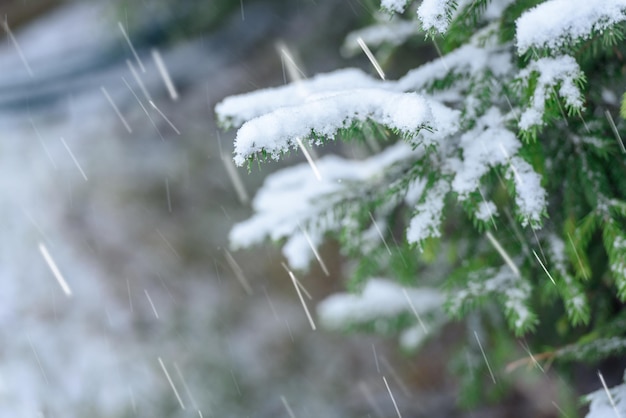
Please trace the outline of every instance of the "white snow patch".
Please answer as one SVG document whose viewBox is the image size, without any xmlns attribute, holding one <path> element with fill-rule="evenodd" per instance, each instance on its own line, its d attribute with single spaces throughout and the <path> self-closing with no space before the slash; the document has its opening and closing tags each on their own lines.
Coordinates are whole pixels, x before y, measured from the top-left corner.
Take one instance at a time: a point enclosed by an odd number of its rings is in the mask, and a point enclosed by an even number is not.
<svg viewBox="0 0 626 418">
<path fill-rule="evenodd" d="M 514 273 L 507 264 L 497 269 L 489 268 L 471 274 L 466 283 L 465 287 L 457 290 L 450 294 L 450 308 L 453 313 L 457 313 L 465 303 L 490 294 L 501 295 L 504 300 L 505 310 L 508 318 L 513 318 L 515 328 L 519 329 L 532 320 L 533 316 L 527 307 L 527 303 L 531 293 L 531 288 L 528 282 Z"/>
<path fill-rule="evenodd" d="M 401 333 L 399 341 L 402 348 L 406 350 L 414 350 L 420 346 L 426 339 L 429 335 L 419 323 L 405 330 Z"/>
<path fill-rule="evenodd" d="M 525 12 L 516 20 L 517 47 L 520 54 L 524 53 L 531 48 L 539 48 L 558 49 L 577 39 L 588 39 L 594 31 L 602 31 L 613 25 L 626 20 L 626 0 L 604 0 L 600 2 L 585 0 L 548 0 Z"/>
<path fill-rule="evenodd" d="M 585 396 L 585 399 L 590 403 L 589 408 L 589 412 L 586 416 L 586 418 L 600 418 L 620 416 L 626 416 L 626 383 L 621 384 L 610 388 L 608 394 L 606 389 L 602 388 Z M 609 393 L 610 393 L 611 398 L 609 398 Z"/>
<path fill-rule="evenodd" d="M 309 241 L 303 232 L 299 232 L 292 235 L 283 246 L 282 252 L 291 268 L 298 270 L 306 270 L 315 256 L 314 248 L 317 249 L 322 244 L 323 236 L 318 233 L 308 233 Z"/>
<path fill-rule="evenodd" d="M 415 215 L 411 218 L 409 226 L 407 230 L 407 239 L 409 243 L 419 243 L 429 237 L 439 237 L 441 233 L 439 229 L 442 220 L 445 201 L 445 197 L 450 190 L 450 184 L 445 180 L 439 180 L 432 188 L 427 191 L 424 201 L 418 204 L 415 210 Z"/>
<path fill-rule="evenodd" d="M 477 122 L 475 127 L 462 135 L 460 145 L 463 152 L 463 160 L 457 169 L 452 185 L 452 190 L 459 194 L 459 200 L 465 200 L 470 193 L 478 189 L 482 177 L 488 172 L 491 167 L 506 164 L 511 156 L 515 155 L 522 145 L 515 135 L 504 127 L 504 120 L 498 108 L 490 108 Z"/>
<path fill-rule="evenodd" d="M 239 127 L 245 122 L 254 118 L 268 113 L 282 107 L 298 105 L 306 102 L 310 95 L 331 92 L 337 92 L 351 89 L 364 88 L 375 88 L 385 84 L 381 81 L 371 77 L 359 69 L 348 68 L 314 76 L 309 79 L 297 81 L 284 86 L 263 89 L 248 93 L 227 97 L 215 106 L 215 110 L 220 122 L 229 126 Z"/>
<path fill-rule="evenodd" d="M 403 13 L 406 7 L 410 0 L 381 0 L 381 8 L 382 8 L 389 11 L 399 13 Z"/>
<path fill-rule="evenodd" d="M 404 91 L 425 89 L 435 81 L 442 80 L 450 74 L 473 77 L 483 75 L 485 71 L 489 71 L 497 77 L 510 73 L 513 69 L 511 52 L 493 47 L 482 47 L 471 44 L 467 44 L 441 57 L 410 71 L 397 81 L 398 89 Z"/>
<path fill-rule="evenodd" d="M 413 306 L 420 316 L 428 314 L 439 309 L 444 301 L 444 296 L 438 290 L 429 288 L 404 288 L 398 284 L 388 280 L 379 278 L 373 278 L 368 280 L 361 294 L 342 293 L 331 295 L 317 306 L 318 315 L 322 323 L 327 327 L 333 329 L 341 329 L 354 324 L 362 324 L 382 318 L 392 318 L 403 313 L 412 313 L 412 308 L 403 292 L 406 291 Z"/>
<path fill-rule="evenodd" d="M 423 26 L 424 30 L 435 30 L 442 34 L 447 31 L 450 21 L 454 16 L 454 11 L 461 10 L 472 0 L 423 0 L 417 11 L 418 16 Z M 455 2 L 458 5 L 455 7 Z"/>
<path fill-rule="evenodd" d="M 316 165 L 322 177 L 322 181 L 318 180 L 310 166 L 306 163 L 286 168 L 268 176 L 252 203 L 255 214 L 250 218 L 232 227 L 229 238 L 233 248 L 249 247 L 262 241 L 267 238 L 274 240 L 288 239 L 284 253 L 293 268 L 302 268 L 310 262 L 314 254 L 301 232 L 300 227 L 305 228 L 315 246 L 320 242 L 324 232 L 338 229 L 341 225 L 341 221 L 328 212 L 333 206 L 346 197 L 360 192 L 358 187 L 354 187 L 357 182 L 366 182 L 374 178 L 394 164 L 409 159 L 415 159 L 421 154 L 421 150 L 414 150 L 405 142 L 398 142 L 376 155 L 361 161 L 349 160 L 333 155 L 325 156 L 316 161 Z"/>
<path fill-rule="evenodd" d="M 429 98 L 428 103 L 431 110 L 432 116 L 431 130 L 422 129 L 412 140 L 413 144 L 421 143 L 428 146 L 440 143 L 443 139 L 455 134 L 459 131 L 460 127 L 461 111 L 449 108 L 433 98 Z"/>
<path fill-rule="evenodd" d="M 414 93 L 398 93 L 377 89 L 355 89 L 290 107 L 277 109 L 268 114 L 258 117 L 247 122 L 239 129 L 235 141 L 235 163 L 240 166 L 251 156 L 262 151 L 268 152 L 273 158 L 277 158 L 291 147 L 297 147 L 296 138 L 309 138 L 313 136 L 333 138 L 338 130 L 349 127 L 353 122 L 363 122 L 369 119 L 395 130 L 407 136 L 413 136 L 433 119 L 426 99 Z"/>
<path fill-rule="evenodd" d="M 491 220 L 495 216 L 497 216 L 497 208 L 495 204 L 491 201 L 482 201 L 478 206 L 478 208 L 475 214 L 476 218 L 485 222 Z"/>
<path fill-rule="evenodd" d="M 576 86 L 575 81 L 582 77 L 582 73 L 577 63 L 574 58 L 568 55 L 552 58 L 541 58 L 532 62 L 524 69 L 519 73 L 518 78 L 527 84 L 532 74 L 538 74 L 535 90 L 531 99 L 531 106 L 523 111 L 520 119 L 519 126 L 522 130 L 527 130 L 534 126 L 539 126 L 543 124 L 543 116 L 545 112 L 545 104 L 550 95 L 557 92 L 556 87 L 560 84 L 558 91 L 559 96 L 565 100 L 566 105 L 572 108 L 579 109 L 583 108 L 583 97 L 578 87 Z"/>
<path fill-rule="evenodd" d="M 521 225 L 525 227 L 530 223 L 531 225 L 540 223 L 542 214 L 547 205 L 546 198 L 547 193 L 541 185 L 541 178 L 539 174 L 535 172 L 530 164 L 520 157 L 516 156 L 510 159 L 509 169 L 506 174 L 506 178 L 514 181 L 515 187 L 515 200 L 518 212 L 522 217 Z"/>
</svg>

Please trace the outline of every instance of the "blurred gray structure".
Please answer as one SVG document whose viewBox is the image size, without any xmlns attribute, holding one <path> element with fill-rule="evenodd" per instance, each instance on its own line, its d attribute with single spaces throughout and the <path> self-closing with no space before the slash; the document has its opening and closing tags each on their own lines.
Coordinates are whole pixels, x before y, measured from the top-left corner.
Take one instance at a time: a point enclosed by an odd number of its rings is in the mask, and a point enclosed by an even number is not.
<svg viewBox="0 0 626 418">
<path fill-rule="evenodd" d="M 121 2 L 66 2 L 27 23 L 12 20 L 19 9 L 9 9 L 0 54 L 0 187 L 3 196 L 1 208 L 0 320 L 4 343 L 0 361 L 0 401 L 3 416 L 98 417 L 149 416 L 278 416 L 287 414 L 287 406 L 299 416 L 345 416 L 368 409 L 360 405 L 357 378 L 375 368 L 371 342 L 358 349 L 356 341 L 311 331 L 278 257 L 273 251 L 233 255 L 251 286 L 249 295 L 237 280 L 225 256 L 229 226 L 249 211 L 238 199 L 221 156 L 230 153 L 232 134 L 224 134 L 221 143 L 212 119 L 213 104 L 226 94 L 282 81 L 282 68 L 273 46 L 281 35 L 296 40 L 316 35 L 311 19 L 327 19 L 338 5 L 319 7 L 304 3 L 285 11 L 271 2 L 256 2 L 244 7 L 245 23 L 238 9 L 211 32 L 185 41 L 150 44 L 150 18 L 134 19 L 135 28 L 118 21 L 126 6 Z M 151 49 L 156 48 L 179 95 L 178 101 L 171 100 Z M 240 174 L 250 194 L 260 178 Z M 65 281 L 71 294 L 66 293 L 57 279 Z M 126 33 L 137 55 L 129 48 Z"/>
</svg>

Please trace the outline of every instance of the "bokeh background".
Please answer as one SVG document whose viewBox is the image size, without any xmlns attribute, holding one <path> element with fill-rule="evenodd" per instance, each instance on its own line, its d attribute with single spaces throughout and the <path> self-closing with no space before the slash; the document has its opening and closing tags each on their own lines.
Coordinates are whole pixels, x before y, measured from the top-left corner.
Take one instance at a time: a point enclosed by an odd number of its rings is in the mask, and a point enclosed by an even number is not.
<svg viewBox="0 0 626 418">
<path fill-rule="evenodd" d="M 244 189 L 236 189 L 230 159 L 234 132 L 220 132 L 214 121 L 213 106 L 225 96 L 286 83 L 288 74 L 278 49 L 287 47 L 306 76 L 351 65 L 371 70 L 365 56 L 345 57 L 340 54 L 342 41 L 351 30 L 371 20 L 377 6 L 375 1 L 253 0 L 110 0 L 106 1 L 0 0 L 0 149 L 0 417 L 392 417 L 398 415 L 381 376 L 385 375 L 403 417 L 441 417 L 558 416 L 552 401 L 562 389 L 555 377 L 521 377 L 504 404 L 470 412 L 457 409 L 457 385 L 447 365 L 447 354 L 459 344 L 465 329 L 453 325 L 416 355 L 400 352 L 393 339 L 366 335 L 338 335 L 310 327 L 279 254 L 271 245 L 244 252 L 229 252 L 227 235 L 231 225 L 251 215 L 250 201 L 265 175 L 302 157 L 294 154 L 289 161 L 236 170 Z M 311 293 L 310 308 L 329 294 L 343 289 L 345 263 L 331 242 L 321 250 L 331 275 L 315 267 L 300 279 Z M 407 51 L 405 66 L 432 57 L 431 48 L 417 44 Z M 41 252 L 45 247 L 73 294 L 64 293 Z M 161 57 L 176 91 L 174 99 L 160 74 L 155 54 Z M 321 151 L 356 155 L 363 150 L 335 144 Z"/>
</svg>

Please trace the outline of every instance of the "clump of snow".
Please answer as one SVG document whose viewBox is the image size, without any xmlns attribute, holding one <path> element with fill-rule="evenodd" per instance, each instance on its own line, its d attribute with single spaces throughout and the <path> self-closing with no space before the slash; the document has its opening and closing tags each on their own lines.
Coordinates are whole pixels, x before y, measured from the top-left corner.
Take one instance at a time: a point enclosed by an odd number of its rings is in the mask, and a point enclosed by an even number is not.
<svg viewBox="0 0 626 418">
<path fill-rule="evenodd" d="M 418 16 L 423 26 L 424 30 L 435 30 L 441 34 L 445 33 L 448 28 L 451 19 L 453 18 L 455 10 L 462 10 L 466 5 L 470 3 L 470 0 L 423 0 L 417 11 Z"/>
<path fill-rule="evenodd" d="M 306 270 L 315 255 L 314 249 L 316 249 L 322 244 L 323 236 L 319 231 L 312 229 L 312 233 L 299 232 L 292 235 L 283 246 L 282 252 L 291 268 L 298 270 Z"/>
<path fill-rule="evenodd" d="M 317 313 L 324 326 L 333 329 L 343 329 L 351 325 L 363 324 L 383 318 L 392 318 L 404 313 L 412 313 L 414 308 L 421 317 L 438 310 L 443 305 L 444 297 L 438 290 L 429 288 L 404 288 L 398 284 L 391 281 L 379 278 L 371 278 L 367 282 L 361 294 L 342 293 L 331 295 L 317 306 Z"/>
<path fill-rule="evenodd" d="M 296 138 L 324 137 L 332 139 L 340 129 L 349 127 L 352 123 L 372 120 L 391 129 L 396 130 L 408 137 L 416 135 L 419 130 L 431 122 L 432 115 L 426 99 L 414 93 L 398 93 L 377 89 L 356 89 L 328 96 L 299 105 L 277 109 L 267 114 L 248 121 L 239 129 L 235 141 L 235 163 L 240 166 L 249 158 L 255 154 L 264 151 L 277 158 L 291 147 L 297 148 Z"/>
<path fill-rule="evenodd" d="M 478 189 L 482 177 L 489 171 L 490 167 L 506 164 L 511 156 L 515 155 L 521 146 L 521 144 L 514 134 L 504 127 L 504 119 L 497 108 L 492 108 L 478 119 L 475 127 L 462 135 L 460 145 L 463 152 L 463 161 L 457 169 L 452 185 L 452 190 L 458 194 L 460 200 L 465 200 L 470 193 Z"/>
<path fill-rule="evenodd" d="M 604 0 L 600 3 L 587 0 L 548 0 L 525 12 L 516 20 L 517 49 L 520 54 L 524 53 L 531 48 L 538 48 L 557 49 L 565 46 L 573 40 L 582 38 L 586 39 L 590 37 L 594 31 L 602 31 L 607 29 L 611 26 L 626 20 L 626 0 Z"/>
<path fill-rule="evenodd" d="M 426 339 L 430 335 L 419 323 L 403 331 L 400 335 L 399 341 L 402 348 L 406 350 L 414 350 L 420 346 Z"/>
<path fill-rule="evenodd" d="M 524 83 L 528 83 L 530 78 L 534 74 L 538 75 L 534 92 L 530 101 L 531 106 L 523 111 L 519 123 L 519 127 L 524 130 L 528 130 L 534 126 L 540 126 L 543 122 L 543 116 L 545 112 L 545 104 L 550 95 L 557 92 L 556 88 L 559 84 L 558 95 L 563 98 L 567 106 L 576 109 L 582 109 L 583 105 L 583 98 L 579 89 L 576 85 L 576 81 L 582 78 L 583 74 L 574 58 L 568 55 L 564 55 L 556 58 L 541 58 L 530 63 L 524 70 L 520 71 L 518 78 Z"/>
<path fill-rule="evenodd" d="M 417 244 L 429 237 L 440 237 L 440 226 L 442 221 L 445 198 L 450 189 L 449 183 L 445 180 L 440 180 L 428 190 L 423 201 L 416 206 L 415 211 L 415 215 L 411 218 L 407 232 L 407 238 L 408 242 Z"/>
<path fill-rule="evenodd" d="M 585 400 L 589 403 L 589 412 L 586 416 L 586 418 L 602 418 L 609 417 L 626 416 L 626 382 L 606 390 L 604 387 L 593 392 L 585 396 Z"/>
<path fill-rule="evenodd" d="M 424 0 L 419 7 L 417 12 L 420 19 L 425 30 L 435 29 L 440 33 L 445 33 L 449 24 L 449 17 L 451 17 L 452 6 L 453 2 L 445 0 Z"/>
<path fill-rule="evenodd" d="M 491 201 L 482 201 L 478 206 L 478 208 L 475 214 L 476 218 L 482 221 L 487 221 L 493 219 L 494 216 L 497 216 L 497 209 L 495 204 Z"/>
<path fill-rule="evenodd" d="M 423 151 L 413 149 L 405 142 L 398 142 L 376 155 L 361 161 L 349 160 L 333 155 L 324 156 L 315 162 L 317 168 L 322 177 L 319 181 L 309 164 L 305 163 L 284 169 L 267 177 L 262 187 L 256 195 L 252 203 L 255 214 L 250 218 L 234 226 L 231 230 L 229 238 L 233 248 L 245 248 L 261 242 L 267 238 L 274 240 L 288 239 L 283 252 L 290 265 L 295 268 L 305 268 L 315 255 L 302 232 L 306 230 L 313 245 L 317 247 L 325 232 L 336 230 L 341 227 L 341 220 L 334 217 L 330 210 L 342 200 L 363 192 L 362 187 L 353 187 L 357 184 L 370 181 L 394 164 L 407 160 L 415 160 Z"/>
<path fill-rule="evenodd" d="M 371 77 L 359 69 L 349 68 L 321 74 L 306 80 L 300 80 L 284 86 L 263 89 L 248 93 L 227 97 L 215 106 L 217 116 L 221 123 L 228 126 L 239 127 L 245 122 L 254 118 L 268 113 L 282 107 L 298 105 L 304 103 L 311 94 L 316 94 L 360 88 L 375 88 L 385 83 Z"/>
<path fill-rule="evenodd" d="M 429 98 L 428 103 L 431 110 L 432 116 L 431 130 L 422 130 L 410 141 L 414 144 L 420 143 L 427 146 L 430 145 L 439 144 L 442 140 L 455 134 L 459 131 L 460 127 L 461 111 L 449 108 L 433 98 Z"/>
<path fill-rule="evenodd" d="M 515 185 L 515 200 L 518 214 L 522 217 L 521 225 L 524 227 L 528 225 L 535 226 L 541 223 L 542 215 L 547 205 L 546 198 L 546 191 L 541 185 L 541 176 L 535 172 L 531 165 L 520 157 L 516 156 L 510 159 L 509 168 L 506 173 L 506 178 L 513 181 Z"/>
<path fill-rule="evenodd" d="M 390 12 L 403 13 L 410 0 L 381 0 L 381 7 L 382 9 L 390 11 Z"/>
</svg>

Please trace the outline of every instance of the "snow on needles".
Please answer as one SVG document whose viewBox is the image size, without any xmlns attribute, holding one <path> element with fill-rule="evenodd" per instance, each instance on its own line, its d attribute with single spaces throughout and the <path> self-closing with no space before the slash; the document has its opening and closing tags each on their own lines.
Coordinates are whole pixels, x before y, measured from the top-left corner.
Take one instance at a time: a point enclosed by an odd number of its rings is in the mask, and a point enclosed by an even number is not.
<svg viewBox="0 0 626 418">
<path fill-rule="evenodd" d="M 496 205 L 491 201 L 483 201 L 479 203 L 478 208 L 475 215 L 477 219 L 485 222 L 489 220 L 498 215 Z"/>
<path fill-rule="evenodd" d="M 329 296 L 317 306 L 317 311 L 321 321 L 327 327 L 333 329 L 343 329 L 353 325 L 363 324 L 383 318 L 392 318 L 404 313 L 411 313 L 413 307 L 420 315 L 430 313 L 441 308 L 445 298 L 437 289 L 423 288 L 409 288 L 405 289 L 398 284 L 388 280 L 377 278 L 372 278 L 368 280 L 361 294 L 342 293 Z M 406 290 L 410 303 L 404 294 Z"/>
<path fill-rule="evenodd" d="M 484 47 L 471 44 L 466 44 L 449 53 L 444 56 L 410 71 L 397 82 L 399 90 L 419 90 L 427 88 L 437 80 L 442 80 L 451 74 L 462 76 L 468 75 L 472 77 L 478 75 L 483 75 L 487 70 L 496 76 L 502 76 L 512 71 L 511 53 L 499 47 Z"/>
<path fill-rule="evenodd" d="M 511 156 L 516 154 L 521 144 L 514 134 L 504 127 L 504 120 L 498 108 L 490 108 L 477 122 L 475 127 L 462 135 L 460 144 L 463 151 L 463 159 L 456 171 L 455 177 L 452 183 L 452 190 L 458 194 L 460 200 L 464 200 L 479 187 L 481 178 L 493 167 L 506 164 Z"/>
<path fill-rule="evenodd" d="M 340 129 L 349 128 L 352 123 L 370 120 L 396 131 L 407 137 L 415 136 L 420 129 L 428 125 L 433 117 L 426 99 L 414 93 L 399 93 L 376 89 L 356 89 L 349 91 L 329 94 L 300 105 L 277 109 L 269 113 L 246 122 L 238 131 L 235 141 L 235 162 L 239 167 L 249 158 L 260 152 L 266 152 L 276 159 L 290 148 L 297 148 L 296 138 L 333 138 Z"/>
<path fill-rule="evenodd" d="M 498 166 L 507 166 L 506 178 L 515 185 L 515 199 L 517 212 L 520 217 L 522 226 L 539 224 L 547 205 L 545 189 L 541 185 L 541 176 L 534 171 L 532 166 L 516 154 L 522 145 L 514 134 L 504 127 L 505 120 L 497 108 L 492 108 L 478 119 L 475 127 L 462 135 L 460 145 L 463 152 L 463 161 L 452 159 L 448 163 L 452 166 L 455 176 L 451 185 L 461 201 L 467 199 L 472 192 L 478 190 L 481 178 L 488 173 L 489 169 Z"/>
<path fill-rule="evenodd" d="M 527 281 L 513 272 L 508 265 L 497 268 L 488 268 L 470 273 L 464 287 L 450 293 L 448 304 L 448 310 L 456 316 L 464 307 L 473 305 L 476 301 L 489 295 L 499 297 L 504 306 L 507 317 L 518 331 L 532 325 L 536 319 L 534 313 L 530 311 L 527 305 L 531 294 L 531 286 Z"/>
<path fill-rule="evenodd" d="M 353 194 L 362 192 L 362 188 L 354 187 L 355 182 L 364 182 L 379 175 L 392 165 L 407 159 L 415 159 L 421 154 L 421 150 L 413 150 L 409 144 L 398 142 L 380 153 L 362 161 L 349 160 L 333 155 L 324 156 L 315 162 L 323 180 L 318 180 L 310 166 L 306 163 L 283 169 L 267 177 L 263 186 L 256 195 L 252 203 L 255 214 L 250 218 L 233 226 L 229 237 L 231 245 L 235 248 L 249 247 L 268 238 L 275 240 L 287 239 L 283 253 L 292 267 L 298 269 L 306 269 L 314 255 L 311 245 L 318 246 L 325 232 L 335 230 L 341 227 L 341 219 L 335 219 L 331 210 L 337 203 Z M 306 239 L 305 230 L 307 231 L 311 243 Z"/>
<path fill-rule="evenodd" d="M 576 39 L 588 39 L 594 31 L 602 31 L 613 25 L 626 20 L 626 0 L 604 0 L 600 1 L 578 0 L 548 0 L 523 13 L 516 21 L 517 29 L 517 46 L 519 53 L 524 53 L 531 48 L 539 48 L 556 49 L 564 46 Z"/>
<path fill-rule="evenodd" d="M 322 324 L 329 329 L 342 330 L 357 326 L 372 325 L 376 331 L 385 333 L 388 329 L 389 323 L 401 315 L 409 315 L 415 318 L 415 323 L 402 331 L 400 337 L 400 345 L 407 350 L 417 349 L 433 330 L 441 326 L 445 321 L 442 308 L 445 298 L 441 291 L 430 288 L 405 288 L 390 280 L 378 278 L 370 278 L 360 294 L 342 293 L 329 296 L 317 306 L 317 312 Z"/>
<path fill-rule="evenodd" d="M 518 79 L 527 85 L 533 74 L 537 75 L 536 85 L 531 100 L 531 106 L 524 110 L 519 121 L 519 127 L 524 130 L 528 130 L 533 127 L 542 125 L 546 102 L 552 94 L 558 93 L 565 101 L 566 105 L 570 108 L 581 110 L 583 106 L 583 98 L 580 90 L 575 83 L 583 78 L 583 74 L 574 58 L 568 55 L 564 55 L 553 58 L 541 58 L 532 62 L 518 74 Z"/>
<path fill-rule="evenodd" d="M 423 0 L 417 11 L 418 16 L 425 30 L 435 30 L 441 34 L 445 33 L 448 28 L 450 21 L 454 16 L 454 12 L 457 10 L 461 10 L 472 0 Z"/>
<path fill-rule="evenodd" d="M 238 127 L 247 121 L 282 107 L 303 104 L 311 94 L 315 94 L 359 88 L 374 88 L 385 83 L 371 77 L 359 69 L 348 68 L 328 73 L 320 74 L 305 80 L 300 80 L 284 86 L 263 89 L 248 93 L 227 97 L 216 105 L 215 109 L 219 122 L 229 127 Z"/>
<path fill-rule="evenodd" d="M 411 220 L 407 232 L 407 239 L 409 243 L 419 243 L 429 237 L 440 237 L 440 230 L 439 230 L 443 215 L 443 210 L 445 202 L 445 198 L 450 189 L 449 183 L 445 180 L 440 180 L 427 192 L 424 200 L 416 206 L 415 214 Z"/>
</svg>

